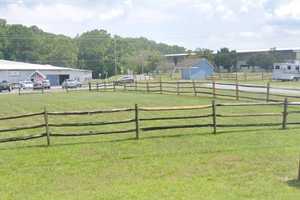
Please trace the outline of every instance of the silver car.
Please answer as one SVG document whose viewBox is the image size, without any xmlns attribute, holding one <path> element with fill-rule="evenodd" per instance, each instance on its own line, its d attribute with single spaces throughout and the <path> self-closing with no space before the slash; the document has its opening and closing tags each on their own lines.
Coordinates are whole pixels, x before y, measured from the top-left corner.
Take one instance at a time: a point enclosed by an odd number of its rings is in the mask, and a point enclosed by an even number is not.
<svg viewBox="0 0 300 200">
<path fill-rule="evenodd" d="M 82 85 L 79 81 L 71 79 L 68 79 L 64 81 L 62 85 L 62 88 L 77 88 L 82 86 Z"/>
</svg>

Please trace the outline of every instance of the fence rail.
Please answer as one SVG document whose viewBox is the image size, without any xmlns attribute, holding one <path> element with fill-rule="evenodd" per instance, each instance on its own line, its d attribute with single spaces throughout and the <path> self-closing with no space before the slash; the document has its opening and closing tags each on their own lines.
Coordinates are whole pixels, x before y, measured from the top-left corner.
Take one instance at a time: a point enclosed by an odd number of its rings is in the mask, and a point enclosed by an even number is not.
<svg viewBox="0 0 300 200">
<path fill-rule="evenodd" d="M 283 88 L 271 87 L 271 83 L 267 83 L 264 87 L 264 85 L 255 85 L 235 83 L 223 83 L 212 81 L 145 81 L 147 82 L 124 83 L 121 85 L 114 82 L 110 83 L 111 87 L 102 85 L 97 88 L 95 82 L 94 84 L 90 83 L 89 91 L 130 91 L 151 93 L 168 94 L 184 95 L 201 96 L 205 95 L 206 96 L 214 98 L 228 98 L 238 100 L 249 100 L 271 102 L 281 102 L 283 98 L 288 98 L 296 100 L 300 99 L 300 90 L 292 88 Z"/>
<path fill-rule="evenodd" d="M 195 128 L 211 128 L 213 134 L 217 134 L 218 128 L 253 127 L 281 127 L 282 129 L 286 129 L 288 125 L 300 125 L 300 122 L 288 122 L 288 116 L 292 114 L 300 114 L 300 110 L 289 110 L 289 106 L 293 106 L 293 108 L 299 108 L 300 102 L 288 102 L 287 98 L 282 102 L 258 103 L 216 103 L 214 99 L 211 104 L 207 105 L 185 106 L 161 107 L 140 107 L 136 104 L 133 108 L 125 108 L 109 109 L 93 111 L 49 112 L 45 108 L 43 112 L 34 113 L 3 117 L 1 117 L 2 121 L 9 120 L 16 120 L 25 117 L 29 117 L 44 116 L 44 123 L 35 125 L 0 129 L 0 133 L 9 132 L 16 132 L 26 130 L 44 129 L 41 134 L 32 134 L 25 136 L 16 136 L 5 138 L 0 138 L 0 143 L 22 141 L 37 139 L 42 138 L 46 138 L 48 146 L 51 144 L 51 139 L 57 137 L 77 137 L 103 135 L 135 133 L 135 138 L 139 140 L 141 132 L 147 132 L 161 130 Z M 75 123 L 77 122 L 59 123 L 54 123 L 47 117 L 50 116 L 80 115 L 100 114 L 105 115 L 111 113 L 117 113 L 119 112 L 123 112 L 127 113 L 126 116 L 132 115 L 135 117 L 124 119 L 120 119 L 117 121 L 94 121 Z M 57 133 L 57 131 L 53 131 L 52 128 L 60 129 L 58 128 L 69 127 L 89 127 L 93 126 L 100 127 L 110 125 L 111 127 L 121 124 L 127 124 L 126 128 L 119 130 L 104 131 L 72 132 Z M 259 106 L 274 106 L 282 108 L 282 112 L 233 113 L 227 113 L 221 112 L 218 108 L 224 107 L 228 108 L 245 107 L 250 107 L 259 108 Z M 282 121 L 270 122 L 246 123 L 224 123 L 220 123 L 218 119 L 225 118 L 248 118 L 250 117 L 281 117 Z M 164 124 L 165 121 L 176 120 L 183 120 L 183 122 L 193 119 L 208 119 L 210 123 L 198 121 L 196 124 L 179 124 L 171 125 L 167 123 Z M 172 113 L 175 111 L 185 112 L 192 110 L 201 110 L 205 112 L 198 115 L 193 114 L 185 115 L 178 115 L 178 113 Z M 148 125 L 142 123 L 146 122 L 150 122 L 153 121 L 161 121 L 160 125 Z M 155 116 L 147 117 L 146 113 L 150 113 Z M 161 116 L 161 114 L 168 114 L 168 116 Z"/>
<path fill-rule="evenodd" d="M 208 78 L 208 79 L 213 80 L 230 80 L 237 81 L 241 80 L 245 81 L 254 80 L 271 80 L 272 78 L 272 73 L 270 72 L 235 72 L 233 73 L 217 73 L 213 76 Z"/>
<path fill-rule="evenodd" d="M 196 97 L 199 96 L 206 96 L 216 98 L 228 98 L 238 100 L 244 100 L 274 102 L 281 102 L 284 97 L 296 100 L 300 99 L 300 89 L 294 88 L 273 87 L 269 82 L 265 85 L 260 85 L 242 84 L 237 81 L 234 83 L 222 83 L 214 80 L 210 81 L 162 81 L 161 79 L 158 81 L 140 81 L 132 83 L 120 83 L 112 81 L 95 82 L 91 82 L 85 85 L 81 88 L 73 89 L 65 89 L 66 92 L 83 91 L 109 92 L 122 91 L 130 91 L 152 93 L 162 94 L 191 95 Z M 47 90 L 42 90 L 42 93 L 47 93 Z M 26 94 L 32 94 L 31 92 L 26 92 Z M 22 91 L 18 94 L 23 95 Z M 33 93 L 41 93 L 39 91 Z"/>
</svg>

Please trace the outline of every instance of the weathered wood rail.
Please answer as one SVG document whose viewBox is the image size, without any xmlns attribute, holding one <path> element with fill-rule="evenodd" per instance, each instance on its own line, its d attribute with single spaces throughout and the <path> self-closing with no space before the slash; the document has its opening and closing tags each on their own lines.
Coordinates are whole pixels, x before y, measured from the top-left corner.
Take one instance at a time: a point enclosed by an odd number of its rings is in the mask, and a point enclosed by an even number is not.
<svg viewBox="0 0 300 200">
<path fill-rule="evenodd" d="M 259 85 L 241 84 L 237 82 L 233 83 L 223 83 L 212 81 L 159 81 L 146 81 L 141 82 L 129 83 L 117 84 L 116 82 L 94 83 L 90 83 L 89 91 L 105 92 L 110 91 L 130 91 L 150 93 L 164 94 L 189 95 L 197 97 L 198 96 L 205 96 L 215 98 L 222 98 L 238 100 L 265 101 L 266 102 L 282 102 L 282 98 L 288 98 L 296 100 L 300 99 L 300 89 L 291 88 L 271 87 L 270 82 L 265 85 Z"/>
<path fill-rule="evenodd" d="M 35 125 L 31 125 L 20 127 L 6 128 L 0 129 L 0 133 L 8 132 L 6 133 L 29 131 L 38 129 L 43 133 L 35 134 L 29 133 L 25 137 L 23 132 L 21 136 L 14 136 L 6 138 L 0 138 L 0 143 L 22 141 L 42 138 L 46 138 L 47 145 L 51 145 L 52 138 L 59 137 L 77 137 L 103 135 L 118 134 L 125 134 L 134 133 L 136 139 L 139 139 L 141 134 L 146 132 L 171 129 L 202 128 L 212 128 L 212 134 L 217 134 L 219 128 L 236 128 L 259 127 L 276 127 L 285 129 L 290 125 L 300 125 L 300 122 L 288 122 L 288 115 L 300 114 L 300 110 L 294 110 L 300 106 L 300 102 L 288 102 L 287 98 L 282 102 L 258 103 L 216 103 L 214 99 L 211 104 L 207 105 L 185 106 L 157 107 L 145 107 L 136 105 L 131 108 L 126 108 L 108 109 L 89 111 L 48 112 L 46 107 L 43 112 L 31 113 L 19 115 L 0 117 L 0 121 L 14 120 L 33 117 L 43 117 L 44 123 Z M 111 114 L 114 113 L 125 113 L 126 119 L 120 119 L 116 121 L 97 121 L 97 120 L 85 122 L 67 122 L 55 123 L 51 121 L 51 116 L 67 116 L 102 115 Z M 257 108 L 261 107 L 270 106 L 282 108 L 282 112 L 276 112 L 272 113 L 268 112 L 244 113 L 226 113 L 222 112 L 217 109 L 222 107 L 231 108 L 232 112 L 237 107 L 252 107 Z M 237 121 L 231 124 L 218 121 L 222 118 L 248 118 L 250 117 L 280 117 L 283 121 L 270 122 L 248 123 Z M 70 132 L 62 130 L 59 128 L 72 127 L 97 127 L 108 126 L 113 127 L 121 124 L 125 124 L 127 128 L 117 128 L 120 130 L 102 131 Z M 182 120 L 182 122 L 188 122 L 185 120 L 193 120 L 197 122 L 190 124 L 180 124 L 170 125 L 167 121 Z M 183 113 L 190 111 L 201 111 L 201 114 L 178 114 L 178 112 Z M 159 121 L 159 125 L 145 125 L 146 122 L 154 122 Z M 196 119 L 208 119 L 208 123 L 199 121 Z M 293 110 L 289 111 L 289 106 L 293 106 Z M 54 132 L 52 128 L 60 129 Z M 146 114 L 151 113 L 151 118 Z M 166 114 L 169 116 L 163 116 L 160 114 Z M 127 116 L 134 116 L 131 119 Z"/>
<path fill-rule="evenodd" d="M 71 92 L 82 91 L 106 92 L 125 91 L 130 92 L 130 91 L 150 93 L 164 94 L 185 95 L 198 96 L 202 97 L 203 96 L 215 98 L 222 98 L 238 100 L 264 101 L 267 102 L 281 102 L 283 98 L 287 98 L 296 100 L 300 99 L 300 89 L 294 88 L 289 88 L 275 87 L 271 86 L 270 82 L 265 85 L 240 84 L 237 79 L 234 83 L 222 83 L 214 80 L 208 81 L 162 81 L 161 79 L 158 81 L 139 81 L 132 83 L 120 83 L 113 81 L 91 82 L 82 86 L 82 88 L 70 89 L 64 89 L 67 93 Z M 41 93 L 40 91 L 23 93 L 26 94 L 34 94 Z M 41 92 L 45 94 L 49 92 L 46 90 Z M 19 95 L 24 94 L 20 92 Z"/>
</svg>

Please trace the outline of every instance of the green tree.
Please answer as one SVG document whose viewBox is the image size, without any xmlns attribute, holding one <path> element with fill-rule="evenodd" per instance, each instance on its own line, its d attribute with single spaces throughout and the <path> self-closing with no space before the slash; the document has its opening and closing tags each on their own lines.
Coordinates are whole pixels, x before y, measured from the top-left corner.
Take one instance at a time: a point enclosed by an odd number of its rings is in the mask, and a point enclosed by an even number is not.
<svg viewBox="0 0 300 200">
<path fill-rule="evenodd" d="M 141 51 L 136 52 L 132 55 L 128 56 L 126 60 L 126 63 L 128 67 L 124 69 L 129 69 L 137 73 L 146 73 L 154 71 L 158 67 L 162 60 L 162 58 L 161 54 L 157 51 L 143 50 L 139 50 Z"/>
<path fill-rule="evenodd" d="M 197 48 L 195 51 L 195 52 L 197 55 L 199 57 L 207 59 L 209 62 L 214 63 L 215 60 L 213 59 L 215 58 L 212 50 L 203 48 Z"/>
<path fill-rule="evenodd" d="M 113 53 L 113 42 L 110 35 L 104 30 L 93 30 L 95 31 L 86 32 L 76 39 L 79 50 L 78 59 L 81 66 L 79 66 L 80 68 L 89 69 L 93 70 L 93 77 L 95 78 L 99 78 L 99 74 L 100 74 L 104 75 L 107 68 L 111 68 L 112 66 L 113 61 L 108 59 L 110 59 L 112 55 L 108 55 L 108 53 Z M 107 67 L 106 64 L 110 64 Z"/>
<path fill-rule="evenodd" d="M 54 39 L 53 38 L 53 42 L 51 45 L 50 50 L 46 58 L 46 62 L 53 65 L 65 67 L 76 67 L 77 65 L 77 61 L 78 49 L 76 45 L 70 38 L 64 37 L 61 36 Z"/>
<path fill-rule="evenodd" d="M 6 56 L 8 59 L 27 62 L 36 62 L 39 58 L 39 52 L 36 50 L 39 49 L 40 44 L 39 41 L 39 37 L 36 37 L 33 32 L 32 29 L 25 27 L 21 25 L 12 25 L 7 27 L 6 35 L 8 36 L 7 39 Z"/>
<path fill-rule="evenodd" d="M 260 67 L 266 70 L 268 70 L 272 69 L 273 64 L 276 62 L 276 58 L 273 54 L 269 53 L 264 53 L 266 54 L 256 54 L 249 58 L 249 61 L 248 59 L 247 64 L 253 67 L 258 66 L 256 67 Z"/>
<path fill-rule="evenodd" d="M 231 51 L 227 48 L 223 48 L 219 50 L 215 56 L 214 61 L 215 59 L 215 64 L 219 67 L 221 66 L 228 70 L 228 72 L 231 72 L 232 68 L 236 68 L 237 62 L 237 54 L 235 50 L 231 50 Z"/>
<path fill-rule="evenodd" d="M 6 47 L 7 49 L 7 44 L 6 29 L 6 21 L 1 19 L 0 20 L 0 59 L 4 59 L 5 55 L 4 54 Z"/>
<path fill-rule="evenodd" d="M 106 30 L 95 30 L 87 32 L 72 38 L 66 36 L 47 33 L 35 26 L 28 27 L 21 25 L 8 25 L 5 20 L 0 19 L 0 59 L 6 59 L 27 62 L 49 64 L 67 67 L 74 67 L 92 70 L 94 78 L 98 78 L 100 73 L 104 77 L 106 73 L 110 76 L 116 73 L 125 72 L 130 69 L 136 72 L 149 72 L 155 70 L 160 63 L 163 54 L 176 53 L 182 53 L 186 51 L 183 47 L 156 42 L 145 38 L 123 38 L 119 36 L 112 37 Z"/>
</svg>

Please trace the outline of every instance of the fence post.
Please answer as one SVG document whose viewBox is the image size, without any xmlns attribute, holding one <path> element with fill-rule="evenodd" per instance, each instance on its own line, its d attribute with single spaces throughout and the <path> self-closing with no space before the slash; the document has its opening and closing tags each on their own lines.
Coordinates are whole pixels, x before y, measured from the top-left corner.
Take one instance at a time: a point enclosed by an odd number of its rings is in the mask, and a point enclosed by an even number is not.
<svg viewBox="0 0 300 200">
<path fill-rule="evenodd" d="M 147 81 L 146 84 L 146 88 L 148 94 L 149 92 L 149 82 Z"/>
<path fill-rule="evenodd" d="M 212 111 L 213 125 L 213 134 L 216 134 L 217 132 L 217 119 L 216 108 L 216 104 L 214 99 L 212 102 Z"/>
<path fill-rule="evenodd" d="M 266 97 L 266 101 L 269 102 L 270 100 L 270 82 L 268 82 L 267 85 L 267 90 Z"/>
<path fill-rule="evenodd" d="M 192 85 L 193 83 L 194 96 L 197 96 L 197 93 L 195 80 L 193 80 Z"/>
<path fill-rule="evenodd" d="M 212 90 L 213 93 L 213 97 L 215 100 L 216 96 L 216 84 L 214 80 L 212 84 L 213 85 L 213 89 L 212 87 L 213 91 Z"/>
<path fill-rule="evenodd" d="M 96 86 L 97 92 L 99 92 L 99 83 L 97 81 Z"/>
<path fill-rule="evenodd" d="M 90 92 L 92 90 L 91 86 L 91 82 L 88 82 L 88 87 Z"/>
<path fill-rule="evenodd" d="M 50 135 L 49 128 L 48 117 L 48 113 L 45 105 L 44 110 L 44 114 L 45 128 L 47 140 L 47 145 L 50 146 Z"/>
<path fill-rule="evenodd" d="M 107 85 L 106 80 L 102 81 L 104 82 L 104 91 L 108 90 L 107 89 Z"/>
<path fill-rule="evenodd" d="M 180 88 L 179 84 L 179 81 L 177 81 L 177 95 L 181 95 L 180 94 L 179 86 Z"/>
<path fill-rule="evenodd" d="M 299 161 L 298 174 L 298 181 L 300 181 L 300 159 Z"/>
<path fill-rule="evenodd" d="M 162 85 L 162 78 L 160 76 L 160 83 L 159 81 L 160 87 L 160 93 L 161 95 L 163 91 L 161 90 L 163 90 Z"/>
<path fill-rule="evenodd" d="M 18 95 L 21 95 L 21 86 L 19 86 L 18 91 Z"/>
<path fill-rule="evenodd" d="M 138 141 L 139 137 L 139 119 L 138 106 L 139 105 L 135 104 L 135 118 L 136 132 L 136 138 Z"/>
<path fill-rule="evenodd" d="M 238 79 L 238 72 L 236 70 L 236 77 L 235 78 L 237 83 Z"/>
<path fill-rule="evenodd" d="M 113 83 L 113 92 L 117 91 L 116 90 L 116 86 L 115 81 L 111 82 Z"/>
<path fill-rule="evenodd" d="M 239 85 L 237 80 L 236 85 L 236 100 L 239 100 Z"/>
<path fill-rule="evenodd" d="M 44 86 L 42 84 L 42 94 L 44 94 Z"/>
<path fill-rule="evenodd" d="M 127 91 L 127 85 L 125 81 L 124 84 L 124 91 Z"/>
<path fill-rule="evenodd" d="M 244 72 L 244 80 L 247 81 L 247 72 Z"/>
<path fill-rule="evenodd" d="M 286 129 L 287 118 L 288 112 L 288 100 L 289 99 L 285 98 L 283 106 L 284 106 L 283 109 L 283 118 L 282 125 L 282 129 Z"/>
<path fill-rule="evenodd" d="M 134 84 L 135 82 L 135 92 L 139 91 L 138 90 L 138 84 L 136 78 Z"/>
</svg>

